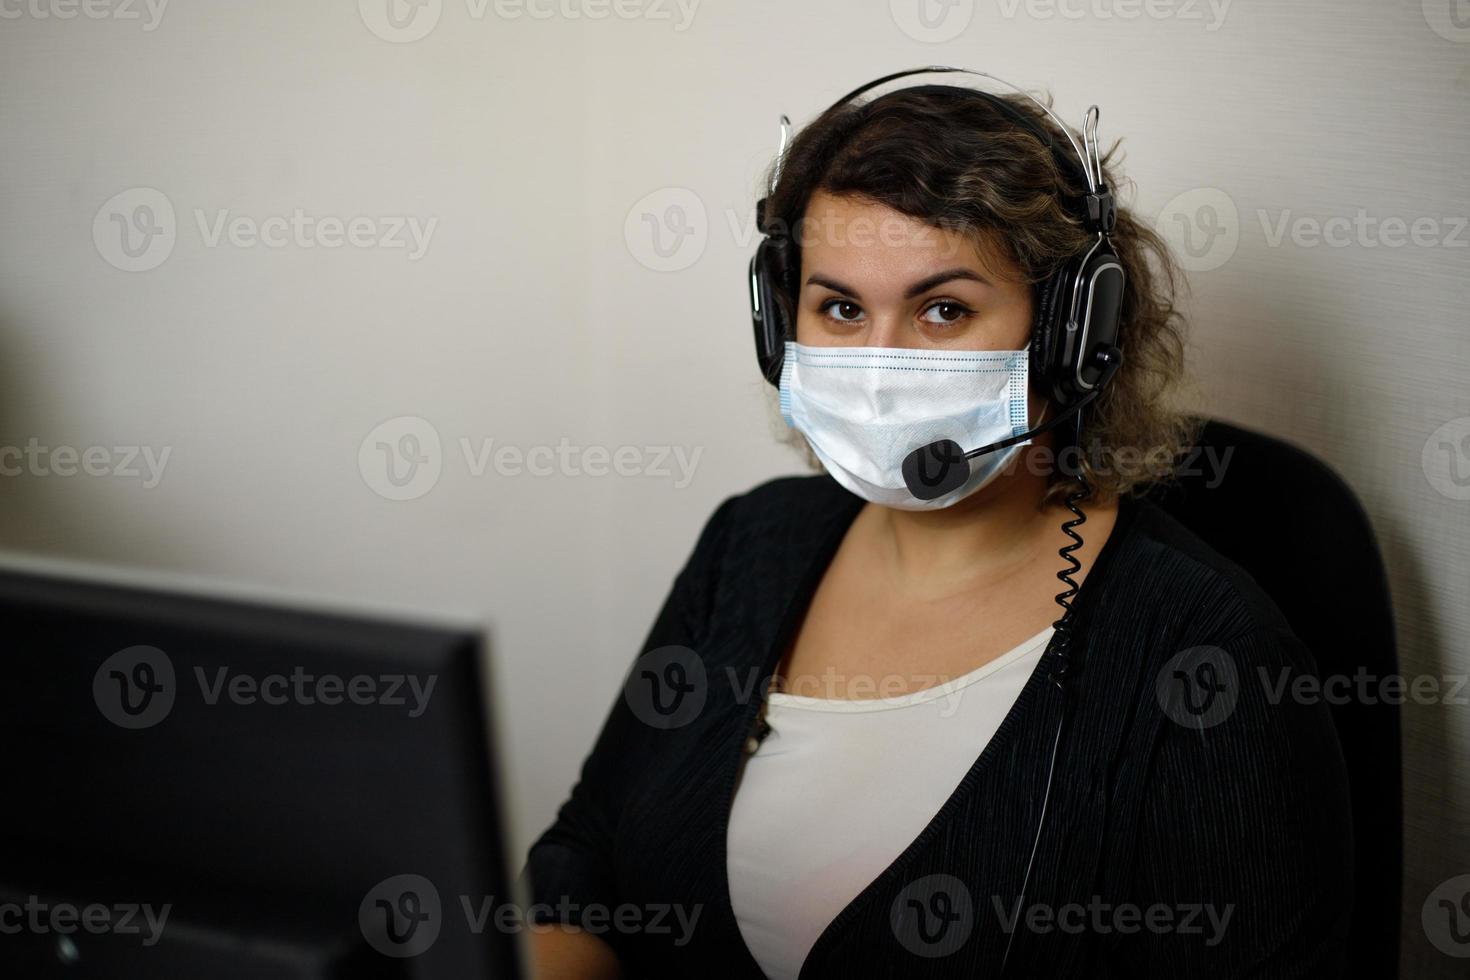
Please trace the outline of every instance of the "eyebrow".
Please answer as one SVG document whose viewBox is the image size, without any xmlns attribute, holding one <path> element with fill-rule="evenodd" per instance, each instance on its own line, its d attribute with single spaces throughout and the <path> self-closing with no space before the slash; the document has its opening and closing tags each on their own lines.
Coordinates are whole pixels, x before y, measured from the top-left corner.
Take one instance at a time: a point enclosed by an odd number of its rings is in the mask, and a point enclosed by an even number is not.
<svg viewBox="0 0 1470 980">
<path fill-rule="evenodd" d="M 970 280 L 989 286 L 993 284 L 983 276 L 967 268 L 959 267 L 937 273 L 915 283 L 905 291 L 904 298 L 911 299 L 940 285 L 955 280 Z M 813 274 L 807 278 L 807 284 L 822 286 L 835 292 L 856 297 L 860 295 L 858 291 L 842 283 L 819 274 Z"/>
</svg>

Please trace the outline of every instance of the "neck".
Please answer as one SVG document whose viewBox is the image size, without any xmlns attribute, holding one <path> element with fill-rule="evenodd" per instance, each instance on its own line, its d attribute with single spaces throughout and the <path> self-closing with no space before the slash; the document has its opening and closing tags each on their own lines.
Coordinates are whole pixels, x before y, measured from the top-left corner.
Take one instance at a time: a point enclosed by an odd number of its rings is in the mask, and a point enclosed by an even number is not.
<svg viewBox="0 0 1470 980">
<path fill-rule="evenodd" d="M 885 557 L 896 587 L 911 595 L 932 599 L 1004 579 L 1044 551 L 1057 548 L 1063 509 L 1058 505 L 1040 506 L 1048 483 L 1041 467 L 1031 464 L 1051 441 L 1043 436 L 1037 445 L 1026 446 L 1009 467 L 984 488 L 950 507 L 932 511 L 906 511 L 874 506 L 867 507 L 875 545 Z"/>
</svg>

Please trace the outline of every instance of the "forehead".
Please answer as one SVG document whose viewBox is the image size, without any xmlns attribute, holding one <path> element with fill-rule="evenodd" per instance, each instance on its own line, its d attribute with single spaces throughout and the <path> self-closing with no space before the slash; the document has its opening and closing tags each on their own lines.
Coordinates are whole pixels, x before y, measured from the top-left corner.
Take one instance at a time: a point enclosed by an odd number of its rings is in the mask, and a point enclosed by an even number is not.
<svg viewBox="0 0 1470 980">
<path fill-rule="evenodd" d="M 811 197 L 800 228 L 803 268 L 806 272 L 850 269 L 868 276 L 909 280 L 947 268 L 968 267 L 996 279 L 1018 278 L 1021 270 L 986 236 L 954 228 L 942 228 L 906 214 L 871 199 L 855 195 L 836 195 L 820 190 Z"/>
</svg>

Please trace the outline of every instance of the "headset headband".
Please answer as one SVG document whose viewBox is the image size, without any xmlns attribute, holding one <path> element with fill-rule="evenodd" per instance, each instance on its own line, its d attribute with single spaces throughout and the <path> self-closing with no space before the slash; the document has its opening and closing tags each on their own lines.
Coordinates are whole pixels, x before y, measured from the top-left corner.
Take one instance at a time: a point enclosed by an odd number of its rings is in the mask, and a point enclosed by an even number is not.
<svg viewBox="0 0 1470 980">
<path fill-rule="evenodd" d="M 1084 145 L 1080 147 L 1066 126 L 1051 109 L 1020 86 L 987 72 L 952 66 L 932 65 L 892 73 L 866 83 L 835 101 L 825 112 L 830 112 L 871 90 L 898 79 L 927 74 L 965 74 L 985 78 L 1004 86 L 1031 102 L 1054 124 L 1067 140 L 1086 185 L 1084 221 L 1089 229 L 1104 237 L 1112 229 L 1117 218 L 1110 190 L 1102 182 L 1102 169 L 1096 136 L 1100 112 L 1097 105 L 1090 106 L 1085 114 L 1083 130 Z M 1059 162 L 1069 159 L 1049 130 L 1040 126 L 1007 102 L 977 88 L 976 93 L 990 98 L 992 103 L 1043 141 Z M 790 119 L 783 114 L 780 118 L 780 140 L 776 161 L 768 185 L 768 194 L 773 193 L 783 169 L 785 152 L 790 132 Z"/>
</svg>

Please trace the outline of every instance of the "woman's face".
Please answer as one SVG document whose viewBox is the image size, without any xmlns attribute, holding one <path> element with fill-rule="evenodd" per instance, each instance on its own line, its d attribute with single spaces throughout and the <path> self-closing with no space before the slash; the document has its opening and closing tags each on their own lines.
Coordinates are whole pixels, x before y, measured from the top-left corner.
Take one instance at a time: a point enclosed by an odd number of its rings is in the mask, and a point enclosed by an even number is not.
<svg viewBox="0 0 1470 980">
<path fill-rule="evenodd" d="M 996 249 L 976 246 L 970 238 L 951 230 L 940 229 L 864 198 L 818 192 L 812 196 L 801 229 L 801 265 L 796 338 L 802 345 L 983 350 L 1018 350 L 1028 341 L 1033 313 L 1031 290 L 1015 263 Z"/>
</svg>

